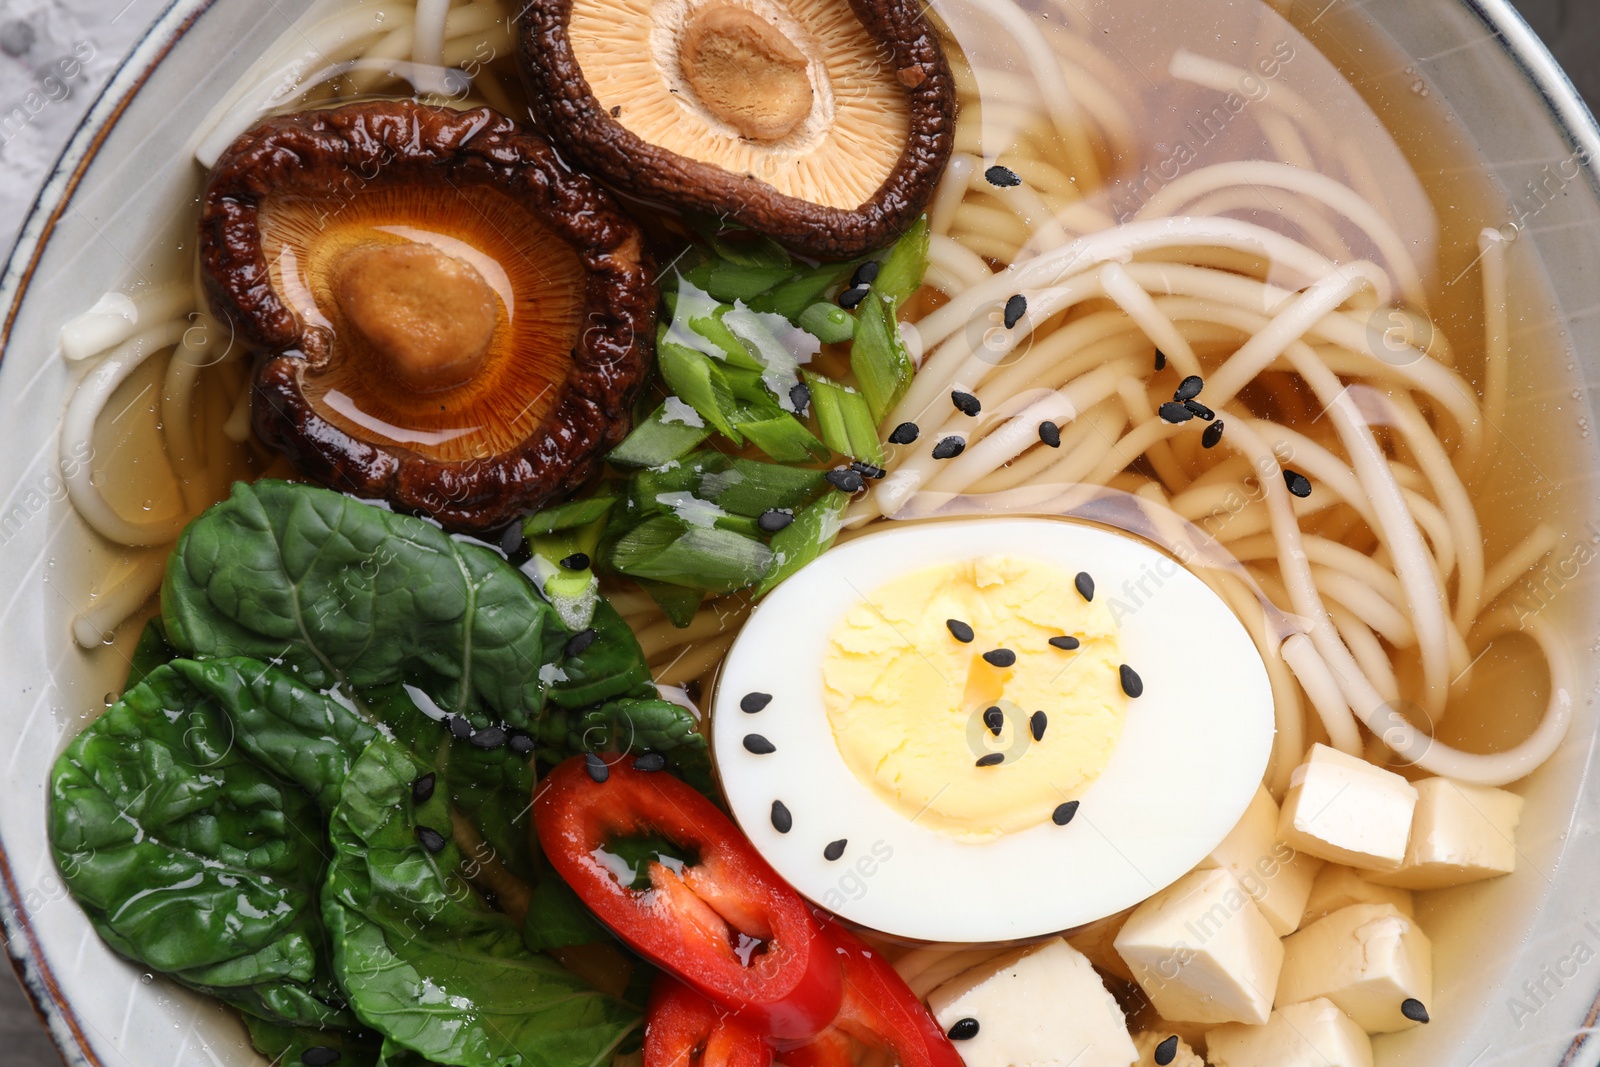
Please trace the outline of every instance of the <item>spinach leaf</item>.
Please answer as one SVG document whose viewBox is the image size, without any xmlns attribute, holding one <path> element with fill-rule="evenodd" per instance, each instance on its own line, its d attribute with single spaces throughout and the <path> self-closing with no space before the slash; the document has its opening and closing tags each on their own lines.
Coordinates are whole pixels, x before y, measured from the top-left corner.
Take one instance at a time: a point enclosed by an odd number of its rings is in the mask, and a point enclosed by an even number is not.
<svg viewBox="0 0 1600 1067">
<path fill-rule="evenodd" d="M 564 658 L 548 694 L 550 702 L 564 708 L 580 708 L 627 696 L 656 696 L 651 673 L 635 635 L 613 606 L 603 600 L 597 607 L 591 625 L 596 637 L 582 652 Z"/>
<path fill-rule="evenodd" d="M 55 764 L 49 813 L 50 842 L 65 881 L 104 940 L 116 951 L 265 1019 L 311 1027 L 352 1025 L 324 962 L 325 946 L 314 902 L 325 865 L 325 827 L 310 796 L 252 763 L 236 743 L 234 729 L 215 700 L 197 691 L 171 665 L 155 669 L 76 739 Z"/>
<path fill-rule="evenodd" d="M 363 1031 L 320 1030 L 301 1027 L 288 1027 L 268 1022 L 246 1015 L 244 1019 L 253 1047 L 267 1058 L 271 1067 L 299 1067 L 306 1052 L 313 1049 L 329 1049 L 340 1054 L 337 1063 L 342 1067 L 378 1067 L 380 1040 L 376 1035 Z"/>
<path fill-rule="evenodd" d="M 141 682 L 158 667 L 171 661 L 177 654 L 168 642 L 162 621 L 158 615 L 148 620 L 135 647 L 124 689 L 130 689 Z"/>
<path fill-rule="evenodd" d="M 535 886 L 522 929 L 523 942 L 532 950 L 539 951 L 611 941 L 614 937 L 594 916 L 568 885 L 557 877 L 547 877 Z"/>
<path fill-rule="evenodd" d="M 280 669 L 242 656 L 201 661 L 177 660 L 171 666 L 191 687 L 216 701 L 231 721 L 235 742 L 261 766 L 303 788 L 315 798 L 324 812 L 333 810 L 355 758 L 378 733 L 361 715 L 330 697 L 307 686 Z"/>
<path fill-rule="evenodd" d="M 418 804 L 411 783 L 434 767 L 382 737 L 370 744 L 354 767 L 330 825 L 334 853 L 322 899 L 326 924 L 334 942 L 334 967 L 361 1021 L 385 1033 L 384 1056 L 405 1050 L 453 1067 L 599 1067 L 641 1022 L 638 1014 L 620 1001 L 593 990 L 547 957 L 528 950 L 515 923 L 484 905 L 458 873 L 462 853 L 447 836 L 436 854 L 420 842 L 421 826 L 447 833 L 450 822 L 447 799 L 438 793 Z"/>
<path fill-rule="evenodd" d="M 283 665 L 312 687 L 366 687 L 404 681 L 417 686 L 446 711 L 469 716 L 479 726 L 502 720 L 527 729 L 535 723 L 545 695 L 539 668 L 555 660 L 569 635 L 523 575 L 490 548 L 458 540 L 420 518 L 396 514 L 317 487 L 269 480 L 235 486 L 229 499 L 211 508 L 186 528 L 170 560 L 162 594 L 164 621 L 172 644 L 193 658 L 246 656 Z"/>
</svg>

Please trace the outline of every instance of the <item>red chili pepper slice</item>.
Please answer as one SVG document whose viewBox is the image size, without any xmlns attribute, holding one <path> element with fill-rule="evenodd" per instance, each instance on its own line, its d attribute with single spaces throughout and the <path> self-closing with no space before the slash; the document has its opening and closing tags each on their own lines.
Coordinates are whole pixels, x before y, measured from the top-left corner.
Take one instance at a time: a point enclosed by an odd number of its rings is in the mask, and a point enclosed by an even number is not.
<svg viewBox="0 0 1600 1067">
<path fill-rule="evenodd" d="M 774 1057 L 773 1048 L 759 1028 L 737 1015 L 729 1013 L 698 992 L 666 975 L 661 975 L 653 984 L 648 1009 L 643 1051 L 644 1067 L 770 1067 Z"/>
<path fill-rule="evenodd" d="M 836 923 L 828 922 L 824 933 L 834 944 L 843 963 L 845 990 L 840 1012 L 832 1025 L 807 1043 L 780 1054 L 785 1067 L 854 1067 L 856 1043 L 884 1050 L 898 1067 L 964 1067 L 961 1057 L 931 1014 L 879 951 L 868 946 Z"/>
<path fill-rule="evenodd" d="M 579 756 L 557 766 L 535 790 L 534 819 L 540 843 L 555 869 L 597 916 L 637 951 L 726 1009 L 738 1012 L 769 1036 L 782 1040 L 806 1039 L 822 1031 L 837 1015 L 844 991 L 839 957 L 805 902 L 779 878 L 726 816 L 688 785 L 664 773 L 636 771 L 623 759 L 610 766 L 606 782 L 593 781 Z M 621 883 L 608 865 L 608 842 L 657 833 L 699 859 L 680 868 L 656 860 L 648 865 L 649 889 L 636 890 Z"/>
</svg>

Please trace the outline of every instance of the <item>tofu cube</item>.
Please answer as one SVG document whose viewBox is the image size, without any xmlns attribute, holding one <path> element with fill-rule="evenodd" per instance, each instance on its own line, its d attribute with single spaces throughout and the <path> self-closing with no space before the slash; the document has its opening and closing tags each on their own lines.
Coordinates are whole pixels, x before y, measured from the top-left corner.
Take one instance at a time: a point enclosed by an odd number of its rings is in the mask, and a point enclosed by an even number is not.
<svg viewBox="0 0 1600 1067">
<path fill-rule="evenodd" d="M 1278 838 L 1279 807 L 1263 786 L 1259 788 L 1241 820 L 1224 840 L 1198 865 L 1196 869 L 1227 869 L 1251 895 L 1258 908 L 1280 937 L 1288 935 L 1298 928 L 1310 894 L 1313 880 L 1323 864 L 1322 860 L 1299 853 Z"/>
<path fill-rule="evenodd" d="M 1239 1022 L 1264 1023 L 1269 1015 L 1283 957 L 1283 944 L 1238 880 L 1226 869 L 1194 871 L 1140 905 L 1128 919 L 1113 944 L 1130 968 L 1137 983 L 1161 1016 L 1178 1021 L 1208 1023 Z"/>
<path fill-rule="evenodd" d="M 1515 834 L 1523 807 L 1522 797 L 1500 789 L 1461 784 L 1438 776 L 1415 783 L 1418 798 L 1405 859 L 1398 870 L 1372 873 L 1371 882 L 1417 890 L 1444 888 L 1511 874 L 1516 864 Z"/>
<path fill-rule="evenodd" d="M 1087 958 L 1059 937 L 1000 956 L 960 974 L 931 991 L 927 1002 L 940 1027 L 947 1031 L 960 1020 L 970 1018 L 980 1024 L 976 1036 L 954 1043 L 967 1067 L 1128 1067 L 1138 1058 L 1122 1012 Z"/>
<path fill-rule="evenodd" d="M 1302 923 L 1309 924 L 1343 908 L 1358 904 L 1391 904 L 1408 917 L 1414 916 L 1413 896 L 1409 890 L 1376 884 L 1363 873 L 1342 865 L 1326 864 L 1314 880 Z"/>
<path fill-rule="evenodd" d="M 1373 1054 L 1368 1036 L 1333 1003 L 1325 999 L 1318 999 L 1277 1009 L 1264 1026 L 1229 1025 L 1207 1032 L 1207 1056 L 1213 1067 L 1373 1067 Z"/>
<path fill-rule="evenodd" d="M 1344 908 L 1309 925 L 1284 940 L 1284 959 L 1275 1001 L 1280 1008 L 1320 998 L 1331 1000 L 1369 1034 L 1394 1032 L 1420 1025 L 1403 1014 L 1400 1006 L 1409 998 L 1428 1005 L 1432 992 L 1432 944 L 1414 920 L 1389 904 L 1360 904 Z"/>
<path fill-rule="evenodd" d="M 1146 1031 L 1135 1035 L 1134 1042 L 1139 1055 L 1136 1067 L 1206 1067 L 1204 1060 L 1194 1052 L 1193 1048 L 1178 1035 Z M 1156 1048 L 1169 1040 L 1176 1040 L 1176 1047 L 1173 1057 L 1159 1065 L 1156 1059 Z"/>
<path fill-rule="evenodd" d="M 1418 791 L 1405 778 L 1325 745 L 1315 744 L 1293 774 L 1280 816 L 1279 837 L 1298 852 L 1364 870 L 1395 870 L 1404 862 Z"/>
</svg>

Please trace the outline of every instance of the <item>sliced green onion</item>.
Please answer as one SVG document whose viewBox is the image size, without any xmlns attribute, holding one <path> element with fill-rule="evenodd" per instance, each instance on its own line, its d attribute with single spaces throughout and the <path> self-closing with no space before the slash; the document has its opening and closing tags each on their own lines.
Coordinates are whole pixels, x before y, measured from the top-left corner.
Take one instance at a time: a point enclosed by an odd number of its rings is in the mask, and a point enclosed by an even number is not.
<svg viewBox="0 0 1600 1067">
<path fill-rule="evenodd" d="M 720 263 L 713 266 L 707 277 L 707 290 L 713 297 L 726 302 L 746 302 L 754 299 L 786 280 L 793 272 L 787 267 L 757 267 L 743 266 L 730 263 Z"/>
<path fill-rule="evenodd" d="M 636 425 L 633 431 L 607 455 L 608 461 L 620 467 L 644 468 L 661 466 L 689 453 L 710 435 L 710 430 L 693 410 L 674 396 Z M 673 411 L 673 407 L 682 407 L 682 411 Z"/>
<path fill-rule="evenodd" d="M 829 264 L 805 270 L 767 292 L 747 301 L 752 310 L 779 314 L 795 323 L 807 307 L 825 299 L 828 291 L 847 281 L 858 264 L 850 262 L 839 264 Z"/>
<path fill-rule="evenodd" d="M 742 409 L 737 417 L 739 428 L 746 438 L 771 459 L 779 463 L 802 463 L 823 460 L 829 457 L 830 449 L 792 415 L 774 406 Z"/>
<path fill-rule="evenodd" d="M 924 215 L 901 236 L 882 260 L 880 270 L 871 287 L 873 291 L 898 305 L 910 297 L 920 286 L 928 264 L 930 239 L 927 216 Z"/>
<path fill-rule="evenodd" d="M 577 500 L 543 509 L 527 517 L 523 523 L 523 535 L 529 538 L 589 525 L 605 518 L 618 499 L 614 494 Z"/>
<path fill-rule="evenodd" d="M 835 452 L 869 463 L 882 464 L 884 457 L 882 444 L 878 437 L 876 421 L 865 398 L 861 393 L 817 375 L 806 373 L 805 378 L 811 392 L 812 404 L 823 442 Z"/>
<path fill-rule="evenodd" d="M 562 566 L 562 562 L 580 554 L 591 558 L 597 550 L 606 515 L 602 513 L 584 526 L 527 538 L 531 557 L 523 568 L 569 630 L 580 631 L 590 626 L 598 601 L 598 581 L 591 566 L 575 570 Z"/>
<path fill-rule="evenodd" d="M 853 337 L 856 329 L 855 318 L 832 301 L 820 301 L 807 307 L 799 314 L 796 324 L 826 344 L 846 342 Z"/>
<path fill-rule="evenodd" d="M 635 579 L 637 583 L 657 604 L 676 628 L 684 628 L 690 625 L 705 596 L 703 591 L 654 581 Z"/>
<path fill-rule="evenodd" d="M 730 385 L 711 358 L 693 349 L 669 342 L 657 345 L 657 368 L 669 388 L 707 423 L 736 444 L 743 444 L 743 437 L 733 426 L 730 420 L 736 404 Z"/>
<path fill-rule="evenodd" d="M 724 471 L 704 474 L 700 481 L 700 494 L 728 512 L 753 519 L 772 509 L 798 509 L 814 498 L 824 484 L 822 471 L 735 458 Z"/>
<path fill-rule="evenodd" d="M 840 530 L 841 518 L 849 502 L 845 494 L 830 493 L 798 512 L 793 522 L 771 537 L 772 564 L 754 593 L 758 597 L 764 595 L 782 581 L 813 560 L 831 545 Z"/>
<path fill-rule="evenodd" d="M 850 361 L 851 368 L 876 424 L 886 418 L 908 389 L 914 372 L 914 367 L 900 336 L 893 302 L 874 291 L 868 293 L 857 311 L 855 332 Z"/>
<path fill-rule="evenodd" d="M 673 516 L 659 516 L 634 527 L 610 546 L 609 564 L 621 574 L 717 593 L 726 593 L 754 584 L 765 574 L 773 559 L 773 551 L 759 541 L 725 530 L 692 526 Z"/>
</svg>

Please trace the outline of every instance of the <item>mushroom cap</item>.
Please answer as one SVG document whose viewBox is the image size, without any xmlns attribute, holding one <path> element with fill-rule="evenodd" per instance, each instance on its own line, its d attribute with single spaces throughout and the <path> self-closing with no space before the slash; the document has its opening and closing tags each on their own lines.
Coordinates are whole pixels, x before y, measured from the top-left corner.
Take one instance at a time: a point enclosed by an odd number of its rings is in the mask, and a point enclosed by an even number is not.
<svg viewBox="0 0 1600 1067">
<path fill-rule="evenodd" d="M 215 165 L 206 191 L 200 234 L 205 286 L 214 311 L 260 356 L 251 397 L 257 434 L 286 455 L 302 473 L 332 487 L 431 515 L 454 529 L 488 531 L 576 487 L 591 474 L 601 454 L 628 432 L 631 400 L 648 373 L 657 294 L 641 231 L 597 183 L 564 167 L 547 142 L 488 108 L 458 111 L 406 101 L 379 101 L 271 118 L 241 136 Z"/>
<path fill-rule="evenodd" d="M 561 151 L 610 183 L 641 197 L 719 216 L 766 234 L 797 253 L 824 258 L 847 258 L 886 244 L 913 223 L 928 201 L 953 149 L 956 88 L 936 32 L 917 0 L 527 0 L 519 17 L 518 61 L 540 124 Z"/>
</svg>

